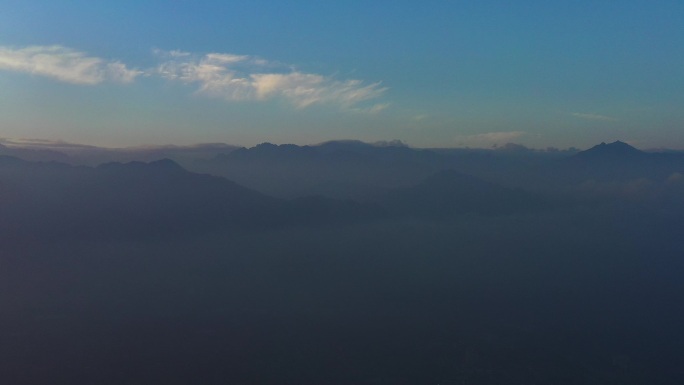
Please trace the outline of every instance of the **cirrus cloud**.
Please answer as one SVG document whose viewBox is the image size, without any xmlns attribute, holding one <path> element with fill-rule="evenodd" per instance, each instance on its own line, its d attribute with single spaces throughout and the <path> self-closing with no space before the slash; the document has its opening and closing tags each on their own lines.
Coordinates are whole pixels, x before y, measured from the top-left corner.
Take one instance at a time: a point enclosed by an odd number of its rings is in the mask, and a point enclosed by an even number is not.
<svg viewBox="0 0 684 385">
<path fill-rule="evenodd" d="M 351 108 L 363 102 L 379 98 L 387 90 L 378 83 L 367 84 L 360 80 L 353 79 L 339 80 L 332 77 L 311 73 L 302 72 L 292 68 L 251 56 L 220 53 L 214 53 L 198 56 L 178 51 L 172 51 L 168 53 L 157 51 L 157 53 L 165 56 L 169 59 L 158 66 L 157 73 L 167 79 L 198 86 L 197 93 L 206 96 L 224 99 L 228 101 L 261 101 L 277 98 L 284 98 L 298 108 L 303 108 L 316 104 L 336 104 L 344 108 Z M 380 112 L 387 104 L 377 104 L 365 109 L 370 112 Z"/>
<path fill-rule="evenodd" d="M 97 85 L 105 82 L 132 83 L 139 75 L 160 76 L 166 79 L 197 87 L 196 94 L 231 101 L 263 101 L 283 98 L 299 109 L 318 104 L 336 105 L 341 108 L 352 112 L 377 113 L 388 107 L 389 103 L 372 102 L 384 94 L 387 89 L 378 83 L 368 83 L 355 79 L 338 79 L 334 77 L 300 71 L 290 66 L 252 56 L 226 53 L 213 53 L 198 55 L 177 50 L 173 51 L 152 50 L 160 60 L 154 68 L 144 70 L 132 69 L 122 62 L 102 59 L 68 47 L 54 45 L 50 46 L 31 46 L 20 48 L 0 46 L 0 70 L 31 74 L 77 85 Z"/>
<path fill-rule="evenodd" d="M 616 118 L 604 115 L 592 113 L 585 113 L 576 112 L 572 113 L 573 116 L 581 119 L 597 121 L 614 122 L 619 120 Z"/>
<path fill-rule="evenodd" d="M 101 58 L 89 56 L 82 52 L 58 45 L 51 46 L 30 46 L 18 49 L 10 47 L 0 46 L 0 70 L 5 70 L 31 74 L 50 78 L 64 82 L 83 85 L 94 85 L 105 82 L 131 83 L 138 76 L 142 74 L 140 70 L 130 69 L 124 64 L 118 61 L 108 61 Z"/>
</svg>

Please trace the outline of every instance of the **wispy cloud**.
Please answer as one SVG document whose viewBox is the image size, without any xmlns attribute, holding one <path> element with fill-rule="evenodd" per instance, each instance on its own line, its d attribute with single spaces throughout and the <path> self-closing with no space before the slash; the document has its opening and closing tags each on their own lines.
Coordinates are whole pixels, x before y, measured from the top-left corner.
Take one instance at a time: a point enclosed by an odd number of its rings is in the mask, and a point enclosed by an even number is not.
<svg viewBox="0 0 684 385">
<path fill-rule="evenodd" d="M 303 108 L 316 104 L 335 104 L 345 108 L 352 108 L 360 103 L 379 98 L 387 90 L 378 83 L 367 83 L 354 79 L 339 80 L 333 77 L 299 71 L 281 64 L 250 56 L 219 53 L 212 53 L 202 56 L 176 51 L 166 53 L 157 51 L 161 55 L 166 56 L 167 60 L 158 66 L 157 73 L 168 79 L 198 85 L 197 93 L 211 97 L 220 98 L 230 101 L 261 101 L 276 98 L 286 99 L 298 108 Z M 370 112 L 377 112 L 385 108 L 387 104 L 377 104 L 366 109 Z"/>
<path fill-rule="evenodd" d="M 0 144 L 9 147 L 15 147 L 33 149 L 55 149 L 59 150 L 64 149 L 88 149 L 97 148 L 97 147 L 88 145 L 78 144 L 57 140 L 26 138 L 0 138 Z"/>
<path fill-rule="evenodd" d="M 613 122 L 619 120 L 616 118 L 604 115 L 597 114 L 591 113 L 585 113 L 575 112 L 571 114 L 578 118 L 587 120 Z"/>
<path fill-rule="evenodd" d="M 69 83 L 85 85 L 93 85 L 106 82 L 130 83 L 138 76 L 142 74 L 140 70 L 130 69 L 124 64 L 118 61 L 108 61 L 101 58 L 89 56 L 82 52 L 58 45 L 52 46 L 31 46 L 17 49 L 12 47 L 0 46 L 0 70 L 5 70 L 32 74 L 42 76 Z"/>
<path fill-rule="evenodd" d="M 526 135 L 525 131 L 507 131 L 503 132 L 492 132 L 477 134 L 456 137 L 459 144 L 463 145 L 481 147 L 489 147 L 493 145 L 497 145 L 509 143 Z"/>
<path fill-rule="evenodd" d="M 389 108 L 391 104 L 389 103 L 378 103 L 380 104 L 376 104 L 366 110 L 366 112 L 371 113 L 377 113 L 383 111 L 388 108 Z"/>
<path fill-rule="evenodd" d="M 127 67 L 124 63 L 87 55 L 83 52 L 59 45 L 47 46 L 31 46 L 20 48 L 0 46 L 0 70 L 26 73 L 80 85 L 95 85 L 106 82 L 131 83 L 140 75 L 160 76 L 167 79 L 197 86 L 196 94 L 232 101 L 262 101 L 279 98 L 289 101 L 298 109 L 317 104 L 329 104 L 360 113 L 377 113 L 387 108 L 389 103 L 373 103 L 387 91 L 379 82 L 368 83 L 355 79 L 338 79 L 334 77 L 300 71 L 290 66 L 252 56 L 223 53 L 210 53 L 203 56 L 181 51 L 169 51 L 153 50 L 161 62 L 154 68 L 143 71 Z"/>
</svg>

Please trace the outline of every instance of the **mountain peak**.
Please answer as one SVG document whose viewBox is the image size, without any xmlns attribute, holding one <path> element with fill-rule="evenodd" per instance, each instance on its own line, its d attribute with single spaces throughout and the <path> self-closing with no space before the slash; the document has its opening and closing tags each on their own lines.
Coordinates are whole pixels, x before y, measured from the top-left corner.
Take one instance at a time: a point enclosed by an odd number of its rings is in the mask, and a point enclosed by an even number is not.
<svg viewBox="0 0 684 385">
<path fill-rule="evenodd" d="M 604 151 L 608 150 L 613 151 L 622 151 L 641 152 L 641 151 L 630 145 L 624 142 L 618 140 L 608 144 L 604 142 L 598 145 L 591 148 Z"/>
<path fill-rule="evenodd" d="M 642 157 L 645 153 L 628 144 L 618 140 L 614 142 L 607 144 L 603 142 L 587 150 L 577 153 L 573 158 L 580 159 L 594 159 L 598 160 L 603 159 L 632 159 Z"/>
</svg>

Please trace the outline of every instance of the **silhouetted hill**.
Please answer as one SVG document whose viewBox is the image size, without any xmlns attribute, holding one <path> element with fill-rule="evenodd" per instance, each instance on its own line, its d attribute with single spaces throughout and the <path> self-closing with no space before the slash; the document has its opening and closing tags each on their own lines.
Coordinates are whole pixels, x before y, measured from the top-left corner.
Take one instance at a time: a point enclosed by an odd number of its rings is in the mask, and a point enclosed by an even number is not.
<svg viewBox="0 0 684 385">
<path fill-rule="evenodd" d="M 648 158 L 648 154 L 635 148 L 635 147 L 620 141 L 615 141 L 615 142 L 608 144 L 604 142 L 589 149 L 576 154 L 571 158 L 575 161 L 594 162 L 615 162 L 638 161 Z"/>
<path fill-rule="evenodd" d="M 529 188 L 543 188 L 549 163 L 575 152 L 555 149 L 541 151 L 510 143 L 493 149 L 422 149 L 412 148 L 399 141 L 367 143 L 356 140 L 337 140 L 306 146 L 264 143 L 250 148 L 237 147 L 221 143 L 212 143 L 187 146 L 149 146 L 122 148 L 102 148 L 93 146 L 42 140 L 29 140 L 13 141 L 0 139 L 0 154 L 12 155 L 29 160 L 68 162 L 73 165 L 95 165 L 110 162 L 152 161 L 164 158 L 172 159 L 191 171 L 225 177 L 242 185 L 270 195 L 285 199 L 316 195 L 339 199 L 365 199 L 396 188 L 415 184 L 439 170 L 452 169 L 510 187 Z"/>
<path fill-rule="evenodd" d="M 264 143 L 251 148 L 245 148 L 219 155 L 213 160 L 198 161 L 190 165 L 193 170 L 223 176 L 241 184 L 265 193 L 283 198 L 294 198 L 313 195 L 321 195 L 334 198 L 358 198 L 380 193 L 396 187 L 415 183 L 439 169 L 439 156 L 428 150 L 417 150 L 406 147 L 389 144 L 381 146 L 354 141 L 335 141 L 313 146 L 279 145 Z"/>
<path fill-rule="evenodd" d="M 206 143 L 180 146 L 172 145 L 160 145 L 114 148 L 101 147 L 57 141 L 43 140 L 13 140 L 0 138 L 0 155 L 9 155 L 32 161 L 56 161 L 68 163 L 75 165 L 85 165 L 92 166 L 109 162 L 121 162 L 142 161 L 147 162 L 167 158 L 186 164 L 198 159 L 210 159 L 219 154 L 231 152 L 241 147 L 222 143 Z"/>
<path fill-rule="evenodd" d="M 242 148 L 228 153 L 216 155 L 216 160 L 225 162 L 238 161 L 263 162 L 276 161 L 280 163 L 285 162 L 301 162 L 306 163 L 311 162 L 322 163 L 329 165 L 349 162 L 358 164 L 385 163 L 401 163 L 406 164 L 417 161 L 428 161 L 437 159 L 436 154 L 428 150 L 412 149 L 404 145 L 395 145 L 391 143 L 384 145 L 377 145 L 356 141 L 331 141 L 311 146 L 300 146 L 292 144 L 277 145 L 269 143 L 263 143 L 251 148 Z"/>
<path fill-rule="evenodd" d="M 567 159 L 559 170 L 561 177 L 565 177 L 576 182 L 589 179 L 600 181 L 622 181 L 646 178 L 661 181 L 667 178 L 673 173 L 684 171 L 684 155 L 676 152 L 647 152 L 639 150 L 621 141 L 617 141 L 609 144 L 602 143 L 587 150 L 578 153 Z"/>
<path fill-rule="evenodd" d="M 15 147 L 10 147 L 0 143 L 0 156 L 12 156 L 31 161 L 55 161 L 68 162 L 70 159 L 67 154 L 51 149 L 38 149 Z"/>
<path fill-rule="evenodd" d="M 386 195 L 378 201 L 392 213 L 417 217 L 444 219 L 468 213 L 491 215 L 499 215 L 538 209 L 548 205 L 541 196 L 520 190 L 508 188 L 451 170 L 444 170 L 428 178 L 415 186 L 395 190 Z"/>
<path fill-rule="evenodd" d="M 22 162 L 2 167 L 0 177 L 3 186 L 14 197 L 12 202 L 1 202 L 5 213 L 3 220 L 6 226 L 22 228 L 34 235 L 58 237 L 78 236 L 109 237 L 167 235 L 172 233 L 199 232 L 222 227 L 248 227 L 274 225 L 283 219 L 277 216 L 282 210 L 280 201 L 243 187 L 223 178 L 187 172 L 170 159 L 148 163 L 136 162 L 124 164 L 112 163 L 93 168 L 55 164 Z"/>
<path fill-rule="evenodd" d="M 276 145 L 269 143 L 263 143 L 251 148 L 241 148 L 230 153 L 217 155 L 217 159 L 240 161 L 259 162 L 266 162 L 275 160 L 279 162 L 303 160 L 308 159 L 316 154 L 315 150 L 309 146 L 299 146 L 290 144 Z"/>
<path fill-rule="evenodd" d="M 71 166 L 66 164 L 29 162 L 10 157 L 0 157 L 0 227 L 5 230 L 3 235 L 57 238 L 80 237 L 93 238 L 158 237 L 177 236 L 227 228 L 246 230 L 298 224 L 326 224 L 364 220 L 378 217 L 381 213 L 377 208 L 352 202 L 339 202 L 331 199 L 319 200 L 313 199 L 290 202 L 268 196 L 241 186 L 225 178 L 190 172 L 168 159 L 151 162 L 110 163 L 101 165 L 96 168 Z"/>
</svg>

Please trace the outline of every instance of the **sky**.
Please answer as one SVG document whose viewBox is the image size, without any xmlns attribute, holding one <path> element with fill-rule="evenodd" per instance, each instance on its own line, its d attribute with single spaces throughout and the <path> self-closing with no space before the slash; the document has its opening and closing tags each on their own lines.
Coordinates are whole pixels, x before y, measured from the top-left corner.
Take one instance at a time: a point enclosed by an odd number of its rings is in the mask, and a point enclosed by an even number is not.
<svg viewBox="0 0 684 385">
<path fill-rule="evenodd" d="M 107 1 L 62 1 L 0 0 L 0 138 L 52 140 L 111 147 L 219 142 L 248 146 L 263 142 L 309 144 L 338 139 L 357 139 L 370 142 L 399 139 L 414 147 L 491 147 L 513 142 L 536 148 L 586 148 L 604 141 L 622 140 L 641 148 L 684 148 L 684 27 L 684 3 L 680 1 L 477 1 L 240 1 L 127 0 Z"/>
</svg>

